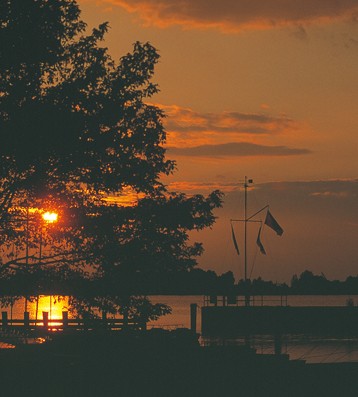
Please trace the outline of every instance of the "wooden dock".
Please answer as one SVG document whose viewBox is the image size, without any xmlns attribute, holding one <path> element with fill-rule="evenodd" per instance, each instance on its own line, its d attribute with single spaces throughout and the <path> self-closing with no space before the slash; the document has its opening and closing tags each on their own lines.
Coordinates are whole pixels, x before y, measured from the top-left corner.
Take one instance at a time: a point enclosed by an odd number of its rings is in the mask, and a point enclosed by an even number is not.
<svg viewBox="0 0 358 397">
<path fill-rule="evenodd" d="M 49 336 L 55 333 L 73 333 L 79 331 L 95 331 L 100 330 L 117 331 L 125 329 L 146 329 L 146 324 L 126 320 L 122 318 L 108 318 L 106 313 L 102 313 L 102 318 L 69 318 L 67 310 L 62 312 L 62 318 L 50 319 L 48 312 L 42 312 L 42 319 L 34 319 L 30 318 L 29 312 L 24 312 L 23 319 L 9 319 L 7 311 L 3 311 L 1 316 L 0 325 L 0 341 L 10 343 L 19 344 L 28 343 L 27 339 L 32 338 Z"/>
<path fill-rule="evenodd" d="M 254 335 L 267 334 L 265 335 L 286 334 L 351 335 L 358 335 L 358 306 L 348 307 L 319 307 L 263 306 L 205 306 L 201 308 L 202 322 L 202 332 L 203 336 L 220 336 L 233 337 L 243 335 Z"/>
</svg>

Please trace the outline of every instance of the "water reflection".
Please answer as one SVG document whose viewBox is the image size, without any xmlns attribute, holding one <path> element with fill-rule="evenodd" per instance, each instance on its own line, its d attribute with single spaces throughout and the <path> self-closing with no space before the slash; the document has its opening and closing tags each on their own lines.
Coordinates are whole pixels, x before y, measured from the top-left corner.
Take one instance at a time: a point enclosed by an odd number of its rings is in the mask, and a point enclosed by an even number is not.
<svg viewBox="0 0 358 397">
<path fill-rule="evenodd" d="M 14 349 L 16 346 L 12 344 L 4 342 L 1 342 L 0 340 L 0 349 Z"/>
<path fill-rule="evenodd" d="M 300 336 L 286 336 L 283 341 L 283 347 L 282 352 L 289 355 L 291 359 L 302 359 L 310 363 L 349 362 L 358 362 L 358 338 L 344 339 L 311 338 Z M 148 329 L 155 327 L 161 327 L 167 329 L 172 329 L 184 327 L 190 328 L 190 304 L 194 303 L 198 304 L 197 328 L 200 333 L 201 327 L 201 313 L 200 308 L 204 303 L 203 296 L 151 296 L 152 303 L 165 303 L 172 307 L 172 313 L 148 324 Z M 28 302 L 28 308 L 30 319 L 36 319 L 36 311 L 39 326 L 43 325 L 43 312 L 47 312 L 49 320 L 61 320 L 63 311 L 68 311 L 68 297 L 41 295 L 37 303 L 35 298 Z M 288 303 L 293 306 L 345 306 L 347 296 L 291 296 Z M 252 339 L 252 345 L 259 354 L 274 354 L 274 343 L 272 337 L 261 336 Z M 8 312 L 10 324 L 12 319 L 24 319 L 25 300 L 23 298 L 16 301 L 12 307 L 8 306 L 1 309 Z M 207 341 L 201 337 L 200 341 L 203 346 L 209 342 L 213 344 L 244 344 L 243 340 L 237 339 L 224 341 L 220 339 Z M 354 302 L 358 305 L 358 296 L 353 296 Z M 55 322 L 51 325 L 60 325 Z M 69 313 L 69 318 L 73 317 Z"/>
</svg>

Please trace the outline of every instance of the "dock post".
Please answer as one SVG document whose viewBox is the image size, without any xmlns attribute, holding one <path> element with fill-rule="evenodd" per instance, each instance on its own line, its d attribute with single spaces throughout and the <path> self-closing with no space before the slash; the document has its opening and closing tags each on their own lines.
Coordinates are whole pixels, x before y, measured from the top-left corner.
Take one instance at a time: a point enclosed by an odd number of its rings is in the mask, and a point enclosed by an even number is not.
<svg viewBox="0 0 358 397">
<path fill-rule="evenodd" d="M 29 312 L 27 311 L 25 311 L 24 314 L 24 326 L 25 328 L 29 328 L 30 326 Z"/>
<path fill-rule="evenodd" d="M 8 315 L 7 311 L 2 311 L 2 327 L 7 327 L 8 325 Z"/>
<path fill-rule="evenodd" d="M 49 323 L 49 313 L 45 311 L 42 312 L 43 316 L 43 327 L 46 329 L 48 329 Z"/>
<path fill-rule="evenodd" d="M 282 337 L 281 333 L 276 332 L 274 336 L 274 349 L 275 355 L 281 355 L 282 353 Z"/>
<path fill-rule="evenodd" d="M 197 304 L 195 303 L 191 304 L 190 305 L 190 314 L 191 324 L 191 328 L 190 328 L 192 332 L 196 334 L 197 328 L 196 329 L 197 321 Z"/>
<path fill-rule="evenodd" d="M 217 306 L 217 296 L 215 295 L 211 295 L 209 298 L 209 303 L 211 304 L 215 304 L 213 305 Z"/>
<path fill-rule="evenodd" d="M 106 311 L 102 311 L 102 323 L 104 327 L 107 327 L 108 324 L 107 319 L 107 313 Z"/>
<path fill-rule="evenodd" d="M 251 348 L 251 335 L 247 332 L 246 332 L 244 337 L 244 341 L 245 345 L 247 348 Z"/>
<path fill-rule="evenodd" d="M 84 312 L 83 315 L 83 329 L 84 331 L 88 331 L 90 327 L 89 328 L 89 323 L 90 317 L 88 312 Z"/>
<path fill-rule="evenodd" d="M 68 311 L 62 311 L 62 317 L 63 329 L 66 330 L 64 329 L 68 328 Z"/>
<path fill-rule="evenodd" d="M 122 329 L 127 329 L 128 327 L 128 311 L 127 311 L 123 313 L 123 322 Z"/>
</svg>

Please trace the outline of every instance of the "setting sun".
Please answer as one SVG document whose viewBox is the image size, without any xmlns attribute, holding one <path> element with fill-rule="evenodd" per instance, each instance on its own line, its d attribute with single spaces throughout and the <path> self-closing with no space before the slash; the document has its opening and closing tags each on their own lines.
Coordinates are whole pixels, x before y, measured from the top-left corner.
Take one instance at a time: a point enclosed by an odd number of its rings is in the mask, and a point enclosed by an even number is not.
<svg viewBox="0 0 358 397">
<path fill-rule="evenodd" d="M 43 218 L 45 222 L 49 223 L 53 223 L 57 221 L 58 219 L 58 214 L 54 212 L 48 212 L 50 211 L 43 213 L 42 218 Z"/>
</svg>

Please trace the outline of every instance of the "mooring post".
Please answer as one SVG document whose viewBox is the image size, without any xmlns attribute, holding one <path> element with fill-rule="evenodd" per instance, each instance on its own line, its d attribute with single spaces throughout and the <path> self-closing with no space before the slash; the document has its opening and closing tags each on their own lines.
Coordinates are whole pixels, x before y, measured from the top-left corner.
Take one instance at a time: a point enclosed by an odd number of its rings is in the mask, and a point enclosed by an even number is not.
<svg viewBox="0 0 358 397">
<path fill-rule="evenodd" d="M 215 295 L 211 295 L 209 298 L 209 303 L 214 305 L 217 306 L 217 296 Z"/>
<path fill-rule="evenodd" d="M 62 311 L 62 319 L 63 329 L 66 330 L 64 329 L 68 328 L 68 311 Z"/>
<path fill-rule="evenodd" d="M 7 311 L 2 311 L 2 327 L 7 327 L 8 325 L 8 315 Z"/>
<path fill-rule="evenodd" d="M 107 313 L 106 311 L 102 311 L 102 323 L 104 327 L 107 327 L 108 324 L 107 319 Z"/>
<path fill-rule="evenodd" d="M 42 312 L 43 316 L 43 327 L 46 329 L 48 329 L 49 323 L 49 313 L 45 311 Z"/>
<path fill-rule="evenodd" d="M 85 312 L 84 314 L 83 312 L 83 329 L 86 331 L 90 330 L 89 329 L 89 322 L 90 318 L 89 313 Z"/>
<path fill-rule="evenodd" d="M 29 328 L 30 324 L 29 313 L 30 312 L 26 311 L 24 313 L 24 326 L 25 328 Z"/>
<path fill-rule="evenodd" d="M 196 329 L 197 319 L 197 305 L 196 303 L 192 303 L 191 305 L 190 303 L 190 314 L 191 324 L 191 328 L 190 328 L 192 332 L 196 334 L 197 328 Z"/>
<path fill-rule="evenodd" d="M 122 329 L 127 329 L 128 327 L 128 311 L 127 311 L 123 313 L 123 318 Z"/>
<path fill-rule="evenodd" d="M 141 322 L 140 328 L 142 331 L 146 331 L 147 329 L 147 323 L 148 322 L 145 321 Z"/>
<path fill-rule="evenodd" d="M 281 333 L 277 332 L 274 335 L 274 349 L 275 355 L 281 355 L 282 353 L 282 337 Z"/>
</svg>

